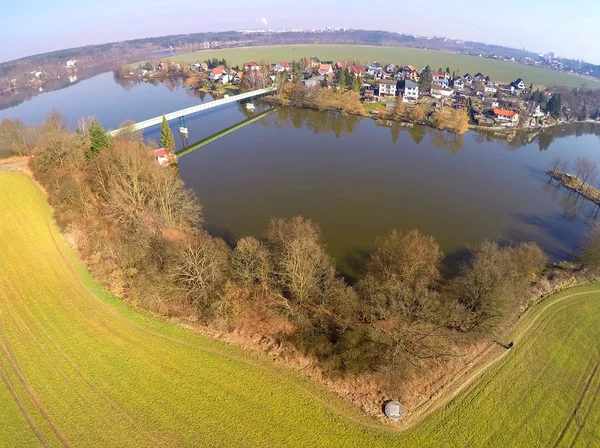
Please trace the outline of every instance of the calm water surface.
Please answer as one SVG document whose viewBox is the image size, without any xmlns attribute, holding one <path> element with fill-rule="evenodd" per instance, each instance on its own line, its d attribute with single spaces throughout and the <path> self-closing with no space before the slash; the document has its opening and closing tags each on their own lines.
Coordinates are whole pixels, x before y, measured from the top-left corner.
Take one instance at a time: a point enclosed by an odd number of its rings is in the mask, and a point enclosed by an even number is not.
<svg viewBox="0 0 600 448">
<path fill-rule="evenodd" d="M 458 137 L 423 127 L 405 128 L 368 119 L 323 112 L 279 108 L 276 112 L 181 159 L 179 166 L 182 179 L 201 198 L 207 229 L 231 242 L 243 235 L 262 235 L 271 217 L 307 216 L 319 224 L 329 249 L 345 273 L 355 272 L 379 235 L 384 235 L 392 229 L 417 229 L 434 236 L 451 260 L 467 247 L 488 238 L 517 242 L 529 240 L 538 242 L 554 261 L 572 256 L 579 239 L 597 212 L 592 205 L 550 182 L 544 172 L 556 155 L 573 161 L 578 156 L 587 156 L 600 164 L 600 126 L 580 125 L 553 130 L 527 139 L 519 137 L 511 142 L 496 140 L 472 131 Z M 44 94 L 13 108 L 0 111 L 0 119 L 17 116 L 28 122 L 42 121 L 47 112 L 55 108 L 63 112 L 73 128 L 81 116 L 96 115 L 106 128 L 114 128 L 126 119 L 141 120 L 213 99 L 208 95 L 203 98 L 181 87 L 179 82 L 120 86 L 108 72 L 64 90 Z M 192 142 L 245 119 L 250 114 L 237 104 L 186 118 Z M 145 138 L 158 138 L 159 128 L 146 131 Z"/>
</svg>

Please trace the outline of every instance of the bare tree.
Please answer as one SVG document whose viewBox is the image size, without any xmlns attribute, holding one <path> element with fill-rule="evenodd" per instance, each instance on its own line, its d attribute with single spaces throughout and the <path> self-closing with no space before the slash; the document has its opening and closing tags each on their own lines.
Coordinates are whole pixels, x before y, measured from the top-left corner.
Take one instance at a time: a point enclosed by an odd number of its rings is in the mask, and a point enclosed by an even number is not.
<svg viewBox="0 0 600 448">
<path fill-rule="evenodd" d="M 240 239 L 232 253 L 231 262 L 233 277 L 238 284 L 248 286 L 258 284 L 267 285 L 271 269 L 268 251 L 262 242 L 253 237 L 245 237 Z"/>
<path fill-rule="evenodd" d="M 559 168 L 561 165 L 562 161 L 560 157 L 556 156 L 552 159 L 551 164 L 551 170 L 555 171 L 559 170 Z"/>
<path fill-rule="evenodd" d="M 180 252 L 178 261 L 175 268 L 176 281 L 183 287 L 191 302 L 196 308 L 199 315 L 209 318 L 213 315 L 220 300 L 222 291 L 229 275 L 229 249 L 223 240 L 217 238 L 213 238 L 207 234 L 201 234 L 192 241 Z"/>
<path fill-rule="evenodd" d="M 322 300 L 326 285 L 330 283 L 335 274 L 335 269 L 332 260 L 325 250 L 319 228 L 311 221 L 298 216 L 290 220 L 278 218 L 271 220 L 266 234 L 273 261 L 274 271 L 277 283 L 291 298 L 300 303 L 310 300 Z"/>
<path fill-rule="evenodd" d="M 598 174 L 598 169 L 596 163 L 592 161 L 585 157 L 578 157 L 575 161 L 574 167 L 577 178 L 581 180 L 584 187 L 588 183 L 592 183 L 596 178 Z"/>
</svg>

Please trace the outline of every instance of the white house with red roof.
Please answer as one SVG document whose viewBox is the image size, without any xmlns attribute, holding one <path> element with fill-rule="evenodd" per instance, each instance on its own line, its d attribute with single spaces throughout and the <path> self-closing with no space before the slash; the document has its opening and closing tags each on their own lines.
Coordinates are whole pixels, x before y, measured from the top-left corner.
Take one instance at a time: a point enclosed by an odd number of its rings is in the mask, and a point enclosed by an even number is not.
<svg viewBox="0 0 600 448">
<path fill-rule="evenodd" d="M 493 111 L 496 121 L 502 125 L 516 126 L 519 121 L 519 114 L 513 111 L 506 110 L 502 109 L 494 108 Z"/>
<path fill-rule="evenodd" d="M 320 64 L 320 66 L 318 72 L 321 76 L 327 75 L 333 72 L 333 70 L 330 64 Z"/>
<path fill-rule="evenodd" d="M 275 71 L 278 72 L 290 71 L 292 67 L 288 62 L 283 61 L 277 63 L 274 68 Z"/>
<path fill-rule="evenodd" d="M 224 84 L 225 84 L 229 82 L 229 76 L 226 72 L 223 66 L 219 66 L 211 70 L 209 77 L 210 80 L 216 82 L 220 82 Z"/>
<path fill-rule="evenodd" d="M 172 153 L 169 149 L 165 148 L 157 148 L 159 149 L 154 150 L 154 155 L 159 165 L 164 167 L 170 165 L 171 161 L 174 157 Z"/>
<path fill-rule="evenodd" d="M 253 61 L 249 62 L 245 62 L 243 65 L 244 69 L 244 71 L 255 70 L 257 71 L 260 70 L 260 65 L 257 63 Z"/>
</svg>

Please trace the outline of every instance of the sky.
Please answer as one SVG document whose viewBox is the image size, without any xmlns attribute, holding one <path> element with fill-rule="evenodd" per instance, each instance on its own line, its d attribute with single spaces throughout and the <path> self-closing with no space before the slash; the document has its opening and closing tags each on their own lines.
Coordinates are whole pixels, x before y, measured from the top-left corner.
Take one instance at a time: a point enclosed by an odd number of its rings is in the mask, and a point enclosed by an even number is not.
<svg viewBox="0 0 600 448">
<path fill-rule="evenodd" d="M 559 56 L 581 59 L 600 65 L 600 48 L 595 37 L 600 17 L 600 0 L 505 0 L 493 3 L 483 2 L 427 0 L 426 8 L 421 1 L 390 0 L 373 4 L 355 0 L 312 0 L 292 1 L 270 0 L 235 0 L 207 2 L 195 0 L 111 0 L 93 1 L 71 0 L 19 0 L 3 8 L 0 17 L 0 62 L 54 50 L 145 37 L 202 32 L 261 28 L 260 17 L 267 17 L 271 29 L 338 27 L 384 30 L 417 35 L 440 36 L 497 44 L 544 53 L 554 51 Z"/>
</svg>

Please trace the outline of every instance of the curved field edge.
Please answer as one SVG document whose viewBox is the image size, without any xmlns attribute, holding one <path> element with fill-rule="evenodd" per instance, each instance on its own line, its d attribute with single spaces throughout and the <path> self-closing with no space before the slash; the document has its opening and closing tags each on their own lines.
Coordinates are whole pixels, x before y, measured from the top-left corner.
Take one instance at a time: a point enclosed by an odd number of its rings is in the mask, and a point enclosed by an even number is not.
<svg viewBox="0 0 600 448">
<path fill-rule="evenodd" d="M 212 58 L 225 59 L 232 65 L 239 65 L 252 60 L 259 62 L 263 60 L 272 63 L 283 60 L 299 60 L 303 57 L 316 56 L 323 60 L 339 61 L 349 57 L 365 63 L 371 63 L 377 61 L 384 63 L 411 64 L 419 68 L 429 64 L 433 69 L 450 67 L 451 70 L 459 70 L 460 74 L 483 72 L 495 81 L 509 83 L 520 77 L 528 84 L 548 86 L 555 85 L 563 85 L 571 87 L 581 87 L 583 83 L 588 88 L 600 89 L 600 82 L 540 67 L 443 51 L 398 47 L 354 45 L 303 44 L 305 45 L 285 45 L 238 47 L 193 52 L 173 56 L 172 59 L 188 63 Z"/>
<path fill-rule="evenodd" d="M 596 285 L 574 288 L 546 299 L 529 312 L 516 329 L 516 346 L 491 367 L 463 393 L 408 433 L 392 434 L 306 378 L 275 363 L 129 308 L 97 284 L 77 259 L 52 221 L 50 210 L 39 188 L 22 173 L 0 172 L 0 273 L 0 374 L 0 418 L 9 425 L 0 425 L 0 445 L 15 446 L 90 446 L 390 446 L 492 446 L 507 445 L 548 446 L 556 442 L 583 446 L 599 444 L 598 375 L 592 375 L 600 338 L 600 291 Z M 15 394 L 7 393 L 10 383 Z"/>
</svg>

